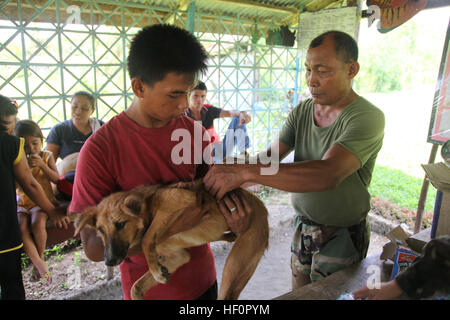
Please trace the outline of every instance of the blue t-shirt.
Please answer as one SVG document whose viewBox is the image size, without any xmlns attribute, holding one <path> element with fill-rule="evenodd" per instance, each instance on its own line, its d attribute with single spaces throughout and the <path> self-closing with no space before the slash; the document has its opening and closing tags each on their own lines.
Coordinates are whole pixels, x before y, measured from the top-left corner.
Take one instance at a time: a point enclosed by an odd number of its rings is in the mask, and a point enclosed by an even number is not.
<svg viewBox="0 0 450 320">
<path fill-rule="evenodd" d="M 62 160 L 67 156 L 73 153 L 79 152 L 87 139 L 89 138 L 92 133 L 92 130 L 89 134 L 85 135 L 78 130 L 73 124 L 72 120 L 67 120 L 54 126 L 51 130 L 47 138 L 46 142 L 60 146 L 60 152 L 59 156 Z M 100 123 L 101 126 L 104 122 L 100 120 L 96 120 Z"/>
</svg>

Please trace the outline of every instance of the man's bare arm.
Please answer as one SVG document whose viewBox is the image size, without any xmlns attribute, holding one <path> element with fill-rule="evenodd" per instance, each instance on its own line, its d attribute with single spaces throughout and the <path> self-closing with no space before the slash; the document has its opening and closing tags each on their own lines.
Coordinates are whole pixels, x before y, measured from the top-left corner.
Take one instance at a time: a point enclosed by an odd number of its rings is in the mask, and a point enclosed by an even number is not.
<svg viewBox="0 0 450 320">
<path fill-rule="evenodd" d="M 90 260 L 97 262 L 104 261 L 104 247 L 103 242 L 101 238 L 97 236 L 97 233 L 95 229 L 86 227 L 81 230 L 80 235 L 82 242 L 83 247 L 86 255 Z"/>
<path fill-rule="evenodd" d="M 228 192 L 236 188 L 246 182 L 252 182 L 291 192 L 313 192 L 329 190 L 334 188 L 340 184 L 345 178 L 360 168 L 361 164 L 358 158 L 348 150 L 339 145 L 334 145 L 327 152 L 321 160 L 315 160 L 280 164 L 277 172 L 272 175 L 261 175 L 261 169 L 270 165 L 254 164 L 220 165 L 214 165 L 204 178 L 206 189 L 220 199 Z M 280 142 L 280 151 L 287 148 Z"/>
</svg>

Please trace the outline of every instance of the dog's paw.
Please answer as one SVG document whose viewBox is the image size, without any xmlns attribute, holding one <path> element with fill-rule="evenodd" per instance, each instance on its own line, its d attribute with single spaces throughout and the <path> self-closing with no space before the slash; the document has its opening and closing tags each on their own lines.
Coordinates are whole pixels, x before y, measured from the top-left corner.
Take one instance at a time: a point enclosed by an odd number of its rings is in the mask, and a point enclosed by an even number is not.
<svg viewBox="0 0 450 320">
<path fill-rule="evenodd" d="M 170 273 L 166 267 L 158 262 L 158 268 L 155 270 L 150 270 L 154 278 L 157 282 L 162 283 L 164 284 L 169 282 Z"/>
<path fill-rule="evenodd" d="M 141 287 L 134 284 L 131 290 L 131 299 L 134 300 L 143 300 L 144 296 L 145 293 L 143 292 Z"/>
</svg>

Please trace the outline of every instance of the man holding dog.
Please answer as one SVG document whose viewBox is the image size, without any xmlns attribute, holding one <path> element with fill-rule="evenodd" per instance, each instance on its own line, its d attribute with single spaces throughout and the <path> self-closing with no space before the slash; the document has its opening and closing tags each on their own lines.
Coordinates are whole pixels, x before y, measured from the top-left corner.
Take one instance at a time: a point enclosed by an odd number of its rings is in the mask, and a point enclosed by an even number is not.
<svg viewBox="0 0 450 320">
<path fill-rule="evenodd" d="M 71 212 L 81 213 L 88 207 L 97 205 L 103 198 L 116 191 L 126 191 L 141 185 L 168 184 L 181 181 L 191 181 L 198 177 L 202 177 L 208 168 L 207 161 L 198 164 L 193 160 L 194 152 L 188 152 L 192 157 L 189 163 L 176 164 L 172 156 L 172 151 L 179 141 L 172 141 L 172 133 L 180 128 L 190 133 L 191 137 L 195 136 L 194 131 L 198 130 L 194 121 L 183 115 L 188 107 L 188 95 L 195 85 L 199 75 L 206 71 L 207 54 L 197 39 L 187 31 L 170 25 L 154 25 L 144 28 L 136 34 L 131 44 L 128 59 L 128 70 L 131 80 L 131 85 L 135 97 L 130 107 L 110 120 L 88 139 L 80 153 L 75 180 L 73 197 L 70 208 Z M 143 299 L 215 299 L 217 295 L 216 273 L 213 254 L 208 244 L 189 248 L 190 261 L 171 274 L 169 283 L 155 285 L 147 293 Z M 131 286 L 149 269 L 140 247 L 130 248 L 127 258 L 120 264 L 124 299 L 130 299 Z M 219 204 L 232 231 L 237 233 L 248 225 L 244 212 L 248 210 L 248 205 L 240 200 L 238 193 L 232 193 Z M 81 232 L 81 237 L 86 254 L 92 261 L 104 261 L 104 246 L 101 239 L 93 228 L 84 228 Z M 202 214 L 200 208 L 187 209 L 177 224 L 187 230 L 198 222 Z M 208 155 L 209 141 L 200 141 L 199 150 Z M 206 130 L 199 125 L 202 137 Z M 195 141 L 191 140 L 190 147 L 194 150 Z M 232 214 L 231 208 L 238 208 Z"/>
<path fill-rule="evenodd" d="M 382 146 L 384 134 L 384 116 L 381 111 L 355 92 L 352 88 L 352 81 L 359 71 L 357 44 L 353 38 L 342 32 L 332 31 L 319 36 L 312 41 L 308 49 L 305 63 L 306 71 L 306 81 L 311 93 L 312 97 L 302 102 L 290 113 L 280 134 L 278 141 L 272 144 L 268 151 L 272 159 L 275 153 L 282 159 L 294 149 L 295 155 L 293 163 L 280 163 L 278 172 L 273 175 L 262 175 L 260 169 L 268 166 L 260 164 L 213 165 L 204 178 L 205 187 L 220 200 L 228 192 L 246 183 L 262 184 L 293 193 L 292 202 L 296 212 L 295 231 L 291 247 L 292 284 L 294 289 L 327 276 L 365 257 L 369 246 L 370 229 L 367 219 L 367 215 L 370 208 L 370 196 L 368 189 L 377 155 Z"/>
</svg>

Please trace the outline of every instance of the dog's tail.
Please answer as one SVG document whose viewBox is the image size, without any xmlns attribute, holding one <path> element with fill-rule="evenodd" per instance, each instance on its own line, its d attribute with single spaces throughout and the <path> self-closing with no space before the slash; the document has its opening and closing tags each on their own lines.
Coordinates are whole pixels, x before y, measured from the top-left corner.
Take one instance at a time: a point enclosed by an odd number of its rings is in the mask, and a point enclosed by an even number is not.
<svg viewBox="0 0 450 320">
<path fill-rule="evenodd" d="M 249 204 L 253 211 L 250 223 L 249 229 L 239 235 L 234 244 L 225 264 L 218 299 L 223 300 L 237 300 L 241 292 L 253 274 L 260 260 L 268 246 L 269 237 L 268 214 L 267 210 L 262 201 L 250 192 L 240 189 L 248 195 Z"/>
</svg>

